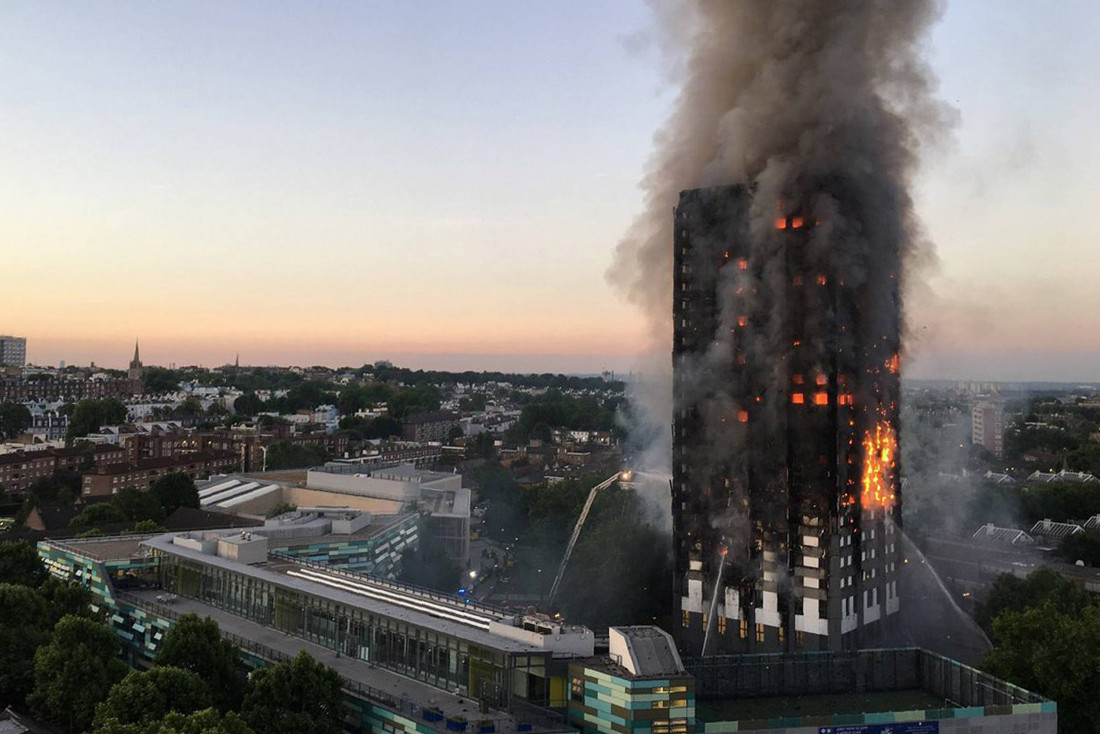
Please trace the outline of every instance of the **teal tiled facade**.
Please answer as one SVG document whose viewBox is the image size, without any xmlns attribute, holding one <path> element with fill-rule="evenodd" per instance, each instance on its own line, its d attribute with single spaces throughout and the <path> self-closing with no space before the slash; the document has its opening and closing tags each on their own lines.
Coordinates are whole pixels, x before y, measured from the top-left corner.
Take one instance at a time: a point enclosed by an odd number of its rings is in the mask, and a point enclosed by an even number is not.
<svg viewBox="0 0 1100 734">
<path fill-rule="evenodd" d="M 589 734 L 688 734 L 696 730 L 695 693 L 694 679 L 689 675 L 667 678 L 642 678 L 609 672 L 610 666 L 606 669 L 597 669 L 582 663 L 574 663 L 569 666 L 569 719 L 571 724 Z"/>
<path fill-rule="evenodd" d="M 104 561 L 43 541 L 38 544 L 38 552 L 50 574 L 60 579 L 80 583 L 92 592 L 92 611 L 103 615 L 123 645 L 130 663 L 135 666 L 151 663 L 155 657 L 161 640 L 171 625 L 171 621 L 128 602 L 119 593 L 119 589 L 131 585 L 137 586 L 154 584 L 157 573 L 158 559 L 149 555 L 125 560 L 110 560 Z"/>
</svg>

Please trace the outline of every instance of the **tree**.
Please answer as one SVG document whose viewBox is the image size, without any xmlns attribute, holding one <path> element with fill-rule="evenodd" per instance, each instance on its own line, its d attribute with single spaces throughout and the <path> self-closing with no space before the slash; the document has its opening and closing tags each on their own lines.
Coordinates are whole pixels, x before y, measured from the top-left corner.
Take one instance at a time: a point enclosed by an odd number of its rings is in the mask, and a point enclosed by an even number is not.
<svg viewBox="0 0 1100 734">
<path fill-rule="evenodd" d="M 38 587 L 46 580 L 47 574 L 35 548 L 28 542 L 21 540 L 0 542 L 0 583 L 7 583 L 18 584 L 30 587 Z"/>
<path fill-rule="evenodd" d="M 366 407 L 367 401 L 363 392 L 358 386 L 349 386 L 341 390 L 338 396 L 336 405 L 341 415 L 349 416 Z"/>
<path fill-rule="evenodd" d="M 409 415 L 439 410 L 442 400 L 442 393 L 439 388 L 431 384 L 419 384 L 411 388 L 403 390 L 391 396 L 387 402 L 389 415 L 396 419 L 402 419 Z"/>
<path fill-rule="evenodd" d="M 179 389 L 180 376 L 176 371 L 154 366 L 145 367 L 143 378 L 144 392 L 148 395 L 155 395 L 172 392 Z"/>
<path fill-rule="evenodd" d="M 70 528 L 91 528 L 105 525 L 125 523 L 128 519 L 125 513 L 116 505 L 112 502 L 105 502 L 90 505 L 79 514 L 71 518 L 69 524 Z"/>
<path fill-rule="evenodd" d="M 196 614 L 186 614 L 180 618 L 165 636 L 156 659 L 156 665 L 176 667 L 196 673 L 208 684 L 215 706 L 223 711 L 238 708 L 244 694 L 246 681 L 244 669 L 237 647 L 223 638 L 217 622 L 210 618 L 200 619 Z"/>
<path fill-rule="evenodd" d="M 134 525 L 132 532 L 136 534 L 144 534 L 165 532 L 166 529 L 159 523 L 153 520 L 141 520 Z"/>
<path fill-rule="evenodd" d="M 60 725 L 72 731 L 83 731 L 91 724 L 97 704 L 106 698 L 112 686 L 126 675 L 126 666 L 119 658 L 120 646 L 113 632 L 104 624 L 83 617 L 65 616 L 56 624 L 50 643 L 39 647 L 34 659 L 34 689 L 27 701 L 36 715 Z"/>
<path fill-rule="evenodd" d="M 73 409 L 66 438 L 70 441 L 98 431 L 101 426 L 118 424 L 124 422 L 127 416 L 127 409 L 117 398 L 105 398 L 103 399 L 85 399 L 78 402 Z"/>
<path fill-rule="evenodd" d="M 91 610 L 92 594 L 88 588 L 77 583 L 51 577 L 37 590 L 47 605 L 48 621 L 50 630 L 65 616 L 82 616 L 90 619 L 94 618 Z"/>
<path fill-rule="evenodd" d="M 178 417 L 194 417 L 203 415 L 205 411 L 200 400 L 193 396 L 189 396 L 173 409 L 172 414 Z"/>
<path fill-rule="evenodd" d="M 8 583 L 0 583 L 0 705 L 21 704 L 34 686 L 34 655 L 38 647 L 49 641 L 51 627 L 47 604 L 40 594 L 33 589 L 23 585 Z"/>
<path fill-rule="evenodd" d="M 269 519 L 286 513 L 295 511 L 298 507 L 290 502 L 281 501 L 268 510 L 265 517 Z"/>
<path fill-rule="evenodd" d="M 195 673 L 173 667 L 156 667 L 144 672 L 132 671 L 111 689 L 107 699 L 96 708 L 93 730 L 97 733 L 106 731 L 117 732 L 131 730 L 136 734 L 142 734 L 170 713 L 188 714 L 211 707 L 210 695 L 203 680 Z"/>
<path fill-rule="evenodd" d="M 27 497 L 35 507 L 54 506 L 70 507 L 80 493 L 81 475 L 78 471 L 64 469 L 57 472 L 51 477 L 42 477 L 36 480 L 27 491 Z"/>
<path fill-rule="evenodd" d="M 1083 561 L 1085 565 L 1095 567 L 1100 566 L 1100 537 L 1089 531 L 1068 536 L 1063 540 L 1059 549 L 1059 553 L 1067 562 L 1072 563 Z"/>
<path fill-rule="evenodd" d="M 666 619 L 667 609 L 663 602 L 674 592 L 671 585 L 672 572 L 668 538 L 649 523 L 636 492 L 612 486 L 598 495 L 563 579 L 559 597 L 562 608 L 570 618 L 594 628 L 626 623 L 651 623 L 666 627 L 672 620 Z"/>
<path fill-rule="evenodd" d="M 978 605 L 975 611 L 975 620 L 988 632 L 992 631 L 995 618 L 1006 612 L 1017 612 L 1049 602 L 1061 613 L 1075 615 L 1092 604 L 1089 593 L 1054 570 L 1047 568 L 1040 568 L 1023 579 L 1004 573 L 996 579 L 986 596 Z"/>
<path fill-rule="evenodd" d="M 165 516 L 164 509 L 158 497 L 150 492 L 143 491 L 133 486 L 121 488 L 110 502 L 123 513 L 128 521 L 137 522 L 150 520 L 156 522 L 163 520 Z"/>
<path fill-rule="evenodd" d="M 228 712 L 222 715 L 215 709 L 211 708 L 187 715 L 176 713 L 171 713 L 160 723 L 159 727 L 149 730 L 150 734 L 254 734 L 252 730 L 236 712 Z"/>
<path fill-rule="evenodd" d="M 992 674 L 1058 701 L 1059 730 L 1077 733 L 1100 733 L 1100 703 L 1095 695 L 1100 685 L 1100 667 L 1095 663 L 1100 655 L 1100 608 L 1089 605 L 1077 615 L 1066 614 L 1049 599 L 1038 606 L 1019 611 L 1007 611 L 998 616 L 993 623 L 994 648 L 988 653 L 982 667 Z"/>
<path fill-rule="evenodd" d="M 32 417 L 28 408 L 22 404 L 11 402 L 0 403 L 0 435 L 6 439 L 13 439 L 24 432 L 32 423 Z"/>
<path fill-rule="evenodd" d="M 468 412 L 476 412 L 485 410 L 487 403 L 487 396 L 483 393 L 474 393 L 460 399 L 459 404 L 460 410 Z"/>
<path fill-rule="evenodd" d="M 371 421 L 368 429 L 365 433 L 364 438 L 371 439 L 384 439 L 394 436 L 401 436 L 402 432 L 402 425 L 400 421 L 394 418 L 387 416 L 378 416 Z"/>
<path fill-rule="evenodd" d="M 329 460 L 329 454 L 321 447 L 314 444 L 297 444 L 286 441 L 276 441 L 269 446 L 266 465 L 268 469 L 300 468 L 319 465 Z"/>
<path fill-rule="evenodd" d="M 283 734 L 337 734 L 343 731 L 343 680 L 335 670 L 318 662 L 302 650 L 293 660 L 255 671 L 242 708 L 242 714 L 247 724 L 257 732 L 279 732 Z"/>
<path fill-rule="evenodd" d="M 180 507 L 200 508 L 198 492 L 193 479 L 185 473 L 179 472 L 171 472 L 156 480 L 150 487 L 150 493 L 160 503 L 166 517 Z"/>
<path fill-rule="evenodd" d="M 1069 452 L 1066 456 L 1066 464 L 1075 471 L 1087 472 L 1095 475 L 1100 473 L 1100 445 L 1092 443 L 1088 443 L 1073 451 Z M 1084 430 L 1088 431 L 1088 427 Z"/>
<path fill-rule="evenodd" d="M 235 400 L 233 406 L 234 412 L 240 415 L 250 417 L 255 415 L 263 409 L 264 405 L 263 401 L 253 393 L 246 393 Z"/>
<path fill-rule="evenodd" d="M 474 438 L 473 445 L 467 449 L 467 456 L 481 458 L 488 460 L 493 460 L 496 455 L 495 441 L 493 435 L 487 431 L 483 431 Z"/>
</svg>

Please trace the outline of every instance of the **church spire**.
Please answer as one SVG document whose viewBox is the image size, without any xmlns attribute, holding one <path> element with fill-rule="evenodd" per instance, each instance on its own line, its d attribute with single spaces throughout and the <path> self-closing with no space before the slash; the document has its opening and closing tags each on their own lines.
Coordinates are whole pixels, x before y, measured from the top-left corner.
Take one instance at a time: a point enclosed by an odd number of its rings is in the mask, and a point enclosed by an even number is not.
<svg viewBox="0 0 1100 734">
<path fill-rule="evenodd" d="M 135 338 L 135 348 L 133 360 L 131 362 L 127 374 L 128 378 L 131 382 L 133 394 L 142 394 L 143 390 L 143 381 L 144 373 L 143 366 L 140 359 L 138 340 Z"/>
</svg>

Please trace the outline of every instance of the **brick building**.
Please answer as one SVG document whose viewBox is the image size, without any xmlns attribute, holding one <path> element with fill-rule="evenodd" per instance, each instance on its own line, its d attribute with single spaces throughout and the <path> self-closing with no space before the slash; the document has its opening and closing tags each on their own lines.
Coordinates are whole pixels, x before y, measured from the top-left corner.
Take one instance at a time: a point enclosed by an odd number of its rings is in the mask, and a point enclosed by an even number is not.
<svg viewBox="0 0 1100 734">
<path fill-rule="evenodd" d="M 402 431 L 404 440 L 419 442 L 444 441 L 452 429 L 459 425 L 459 417 L 455 414 L 448 411 L 434 411 L 436 412 L 414 414 L 406 417 L 402 422 Z"/>
<path fill-rule="evenodd" d="M 33 483 L 40 479 L 53 477 L 59 471 L 79 471 L 88 454 L 86 449 L 78 447 L 47 449 L 32 451 L 21 451 L 0 455 L 0 490 L 12 496 L 19 496 L 28 490 Z M 125 452 L 118 447 L 107 445 L 96 445 L 91 455 L 96 467 L 105 468 L 120 465 L 126 461 Z"/>
<path fill-rule="evenodd" d="M 214 474 L 231 472 L 239 469 L 239 457 L 232 452 L 186 454 L 173 458 L 147 459 L 97 468 L 84 474 L 82 480 L 82 496 L 108 496 L 117 493 L 119 489 L 132 486 L 144 491 L 154 482 L 168 473 L 181 472 L 195 479 L 204 479 Z"/>
<path fill-rule="evenodd" d="M 233 471 L 250 471 L 259 469 L 263 462 L 263 449 L 278 441 L 286 441 L 296 445 L 318 445 L 333 457 L 342 457 L 349 447 L 347 434 L 312 433 L 281 435 L 266 432 L 262 433 L 223 430 L 219 431 L 199 432 L 180 429 L 168 431 L 128 432 L 119 434 L 119 445 L 125 448 L 128 461 L 133 462 L 156 459 L 179 458 L 195 454 L 220 454 L 231 453 L 237 458 Z"/>
</svg>

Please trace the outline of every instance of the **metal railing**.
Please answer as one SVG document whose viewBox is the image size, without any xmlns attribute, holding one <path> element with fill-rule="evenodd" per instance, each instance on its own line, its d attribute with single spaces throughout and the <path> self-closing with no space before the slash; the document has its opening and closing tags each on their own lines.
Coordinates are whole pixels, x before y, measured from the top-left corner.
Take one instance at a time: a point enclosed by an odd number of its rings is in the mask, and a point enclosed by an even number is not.
<svg viewBox="0 0 1100 734">
<path fill-rule="evenodd" d="M 883 648 L 850 651 L 731 655 L 684 659 L 685 668 L 696 678 L 696 693 L 699 698 L 724 697 L 790 696 L 853 692 L 878 692 L 920 689 L 932 695 L 953 702 L 956 707 L 1004 706 L 1046 702 L 1042 696 L 996 678 L 986 673 L 920 648 Z"/>
</svg>

